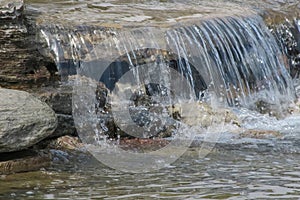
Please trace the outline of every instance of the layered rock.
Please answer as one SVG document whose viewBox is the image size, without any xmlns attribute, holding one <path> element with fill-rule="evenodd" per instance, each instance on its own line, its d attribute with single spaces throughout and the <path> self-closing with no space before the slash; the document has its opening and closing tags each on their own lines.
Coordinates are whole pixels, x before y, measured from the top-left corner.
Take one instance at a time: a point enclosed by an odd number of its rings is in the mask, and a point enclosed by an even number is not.
<svg viewBox="0 0 300 200">
<path fill-rule="evenodd" d="M 2 0 L 0 3 L 0 19 L 9 20 L 18 18 L 22 15 L 24 8 L 24 4 L 23 0 Z"/>
<path fill-rule="evenodd" d="M 0 162 L 0 174 L 8 174 L 20 172 L 34 171 L 49 166 L 51 162 L 51 155 L 49 152 L 43 151 L 38 152 L 31 150 L 25 150 L 27 151 L 15 152 L 7 154 L 4 153 L 0 154 L 1 157 Z"/>
<path fill-rule="evenodd" d="M 37 49 L 35 39 L 36 30 L 33 27 L 35 21 L 28 16 L 24 16 L 24 6 L 22 0 L 5 0 L 0 2 L 0 58 L 1 62 L 0 75 L 0 87 L 18 88 L 35 87 L 35 86 L 45 84 L 49 78 L 50 74 L 45 66 L 51 65 L 52 61 L 50 61 L 40 55 Z"/>
<path fill-rule="evenodd" d="M 56 129 L 57 123 L 57 118 L 55 113 L 46 103 L 42 102 L 33 96 L 26 92 L 22 91 L 13 90 L 5 89 L 0 88 L 0 152 L 8 152 L 21 150 L 29 147 L 33 145 L 52 134 L 52 132 Z"/>
</svg>

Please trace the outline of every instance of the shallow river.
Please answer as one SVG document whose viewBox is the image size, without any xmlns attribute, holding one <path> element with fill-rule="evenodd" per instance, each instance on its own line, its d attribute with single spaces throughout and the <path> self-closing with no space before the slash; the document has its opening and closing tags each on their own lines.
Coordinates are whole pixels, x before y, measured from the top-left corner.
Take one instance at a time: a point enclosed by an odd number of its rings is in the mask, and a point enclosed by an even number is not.
<svg viewBox="0 0 300 200">
<path fill-rule="evenodd" d="M 0 177 L 0 199 L 153 199 L 157 198 L 172 199 L 300 199 L 300 114 L 283 120 L 273 121 L 275 126 L 269 119 L 253 121 L 247 125 L 249 129 L 251 126 L 268 128 L 272 126 L 274 130 L 280 130 L 283 135 L 279 138 L 272 137 L 263 139 L 244 138 L 238 137 L 236 133 L 225 132 L 221 134 L 213 150 L 206 157 L 198 156 L 202 152 L 200 139 L 196 139 L 186 153 L 175 162 L 159 170 L 145 173 L 127 173 L 114 170 L 102 164 L 94 158 L 83 152 L 66 154 L 57 152 L 51 167 L 41 171 L 15 174 Z M 248 118 L 254 117 L 249 115 Z"/>
<path fill-rule="evenodd" d="M 289 152 L 284 152 L 270 150 L 262 152 L 258 152 L 252 149 L 244 150 L 225 150 L 221 148 L 212 152 L 207 157 L 200 159 L 198 156 L 198 148 L 191 148 L 184 156 L 171 165 L 158 171 L 140 174 L 131 174 L 119 172 L 102 165 L 92 158 L 84 156 L 76 159 L 69 163 L 59 163 L 53 164 L 52 168 L 43 171 L 17 174 L 1 177 L 0 188 L 0 195 L 1 199 L 153 199 L 157 198 L 172 199 L 299 199 L 300 195 L 300 156 L 299 152 L 295 153 Z"/>
</svg>

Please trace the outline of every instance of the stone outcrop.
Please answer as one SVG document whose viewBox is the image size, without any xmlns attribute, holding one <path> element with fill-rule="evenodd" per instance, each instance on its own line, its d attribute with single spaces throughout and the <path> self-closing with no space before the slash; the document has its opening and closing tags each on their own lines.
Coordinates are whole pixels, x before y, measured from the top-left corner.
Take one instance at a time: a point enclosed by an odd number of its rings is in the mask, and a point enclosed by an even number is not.
<svg viewBox="0 0 300 200">
<path fill-rule="evenodd" d="M 54 112 L 46 103 L 42 102 L 29 93 L 22 91 L 12 90 L 0 88 L 0 152 L 7 152 L 16 151 L 24 149 L 33 145 L 52 134 L 55 129 L 57 125 L 57 118 Z"/>
<path fill-rule="evenodd" d="M 46 84 L 50 76 L 49 70 L 46 69 L 53 64 L 53 61 L 41 56 L 37 49 L 36 40 L 36 30 L 34 27 L 34 20 L 28 15 L 25 16 L 24 5 L 22 0 L 1 0 L 0 5 L 0 58 L 1 62 L 0 75 L 0 86 L 10 88 L 22 88 L 40 86 Z"/>
</svg>

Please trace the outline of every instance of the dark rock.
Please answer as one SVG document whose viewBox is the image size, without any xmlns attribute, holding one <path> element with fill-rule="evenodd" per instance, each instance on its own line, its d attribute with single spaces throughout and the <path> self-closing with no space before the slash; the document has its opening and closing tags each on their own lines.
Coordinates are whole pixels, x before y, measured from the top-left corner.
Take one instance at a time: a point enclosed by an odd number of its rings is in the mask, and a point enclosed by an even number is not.
<svg viewBox="0 0 300 200">
<path fill-rule="evenodd" d="M 51 162 L 51 155 L 49 152 L 45 151 L 40 151 L 27 150 L 19 152 L 4 153 L 0 153 L 0 174 L 8 174 L 20 172 L 24 172 L 40 170 L 42 168 L 50 166 Z"/>
<path fill-rule="evenodd" d="M 287 59 L 286 58 L 287 65 L 288 65 L 290 69 L 290 73 L 292 77 L 297 78 L 300 76 L 300 19 L 289 20 L 287 19 L 277 24 L 271 24 L 270 27 L 272 32 L 275 36 L 282 50 L 285 54 Z"/>
<path fill-rule="evenodd" d="M 35 95 L 39 97 L 41 100 L 45 102 L 56 112 L 58 120 L 58 125 L 56 129 L 53 134 L 48 137 L 58 137 L 66 135 L 77 135 L 77 132 L 75 127 L 74 120 L 72 114 L 72 95 L 73 89 L 71 86 L 65 85 L 58 85 L 60 86 L 52 87 L 46 87 L 42 88 L 37 91 L 35 91 Z"/>
<path fill-rule="evenodd" d="M 164 115 L 165 108 L 161 106 L 156 102 L 155 98 L 151 98 L 151 96 L 146 94 L 143 92 L 134 92 L 130 98 L 131 104 L 128 108 L 128 114 L 124 107 L 119 107 L 113 111 L 112 108 L 111 102 L 107 101 L 108 96 L 108 92 L 104 85 L 100 83 L 101 84 L 97 84 L 96 97 L 98 104 L 96 109 L 98 118 L 101 119 L 99 124 L 99 128 L 103 134 L 108 136 L 110 138 L 115 138 L 119 137 L 124 138 L 134 138 L 169 137 L 172 135 L 172 131 L 175 130 L 175 121 L 166 114 Z M 115 86 L 122 91 L 124 89 L 124 85 L 118 84 Z"/>
<path fill-rule="evenodd" d="M 0 19 L 5 20 L 10 20 L 15 19 L 21 16 L 23 12 L 24 8 L 24 4 L 23 0 L 1 0 L 0 5 Z"/>
<path fill-rule="evenodd" d="M 24 15 L 24 6 L 22 0 L 5 0 L 0 2 L 0 58 L 1 62 L 0 75 L 0 87 L 15 88 L 34 87 L 46 84 L 51 75 L 45 66 L 51 65 L 48 63 L 54 63 L 49 58 L 45 58 L 38 52 L 36 44 L 36 35 L 37 30 L 33 27 L 35 21 Z"/>
<path fill-rule="evenodd" d="M 48 137 L 58 137 L 67 135 L 71 136 L 72 135 L 77 135 L 76 129 L 75 127 L 74 120 L 72 116 L 72 115 L 57 114 L 58 121 L 58 125 L 56 129 L 53 134 Z"/>
<path fill-rule="evenodd" d="M 71 86 L 65 85 L 58 85 L 60 86 L 52 87 L 46 87 L 42 88 L 37 91 L 35 91 L 35 95 L 45 102 L 56 112 L 58 120 L 58 125 L 56 129 L 53 134 L 48 137 L 58 137 L 66 135 L 77 135 L 77 132 L 75 127 L 74 120 L 72 114 L 72 95 L 73 89 Z"/>
<path fill-rule="evenodd" d="M 72 115 L 72 94 L 73 88 L 69 86 L 63 85 L 65 86 L 60 85 L 62 86 L 54 87 L 48 87 L 42 88 L 37 92 L 37 96 L 43 101 L 47 103 L 56 113 L 61 114 L 68 115 Z"/>
</svg>

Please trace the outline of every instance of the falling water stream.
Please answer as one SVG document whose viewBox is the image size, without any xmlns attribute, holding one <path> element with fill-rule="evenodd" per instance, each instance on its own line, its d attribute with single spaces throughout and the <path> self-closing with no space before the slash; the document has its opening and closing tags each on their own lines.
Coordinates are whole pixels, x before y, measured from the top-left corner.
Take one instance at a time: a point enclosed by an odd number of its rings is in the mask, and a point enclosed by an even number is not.
<svg viewBox="0 0 300 200">
<path fill-rule="evenodd" d="M 257 2 L 253 1 L 187 1 L 107 1 L 100 3 L 96 1 L 54 1 L 50 4 L 40 0 L 28 0 L 28 10 L 36 12 L 39 35 L 38 39 L 43 45 L 38 48 L 42 54 L 52 57 L 56 64 L 64 84 L 75 84 L 73 101 L 74 107 L 73 113 L 79 134 L 86 144 L 108 148 L 114 148 L 119 145 L 114 143 L 107 146 L 109 127 L 103 121 L 114 117 L 119 128 L 139 137 L 152 137 L 174 123 L 182 125 L 180 131 L 173 131 L 167 140 L 177 140 L 177 135 L 183 138 L 193 137 L 179 159 L 174 162 L 164 163 L 164 167 L 153 171 L 136 174 L 122 172 L 107 167 L 85 152 L 67 153 L 62 157 L 57 156 L 50 168 L 43 171 L 0 177 L 5 183 L 0 182 L 0 198 L 47 199 L 149 199 L 157 198 L 174 199 L 300 199 L 300 117 L 299 106 L 296 102 L 300 92 L 298 79 L 291 77 L 285 53 L 280 45 L 265 23 L 265 15 L 280 14 L 288 18 L 293 16 L 300 35 L 299 1 L 289 1 L 269 0 Z M 213 116 L 209 122 L 198 122 L 194 125 L 173 118 L 167 113 L 170 106 L 179 105 L 193 106 L 195 101 L 212 109 Z M 238 125 L 232 120 L 227 124 L 224 108 L 238 118 Z M 202 114 L 198 107 L 190 107 L 188 114 L 197 117 Z M 100 86 L 105 92 L 105 100 L 95 97 Z M 144 97 L 146 93 L 151 100 L 136 101 L 134 106 L 133 98 Z M 263 134 L 257 135 L 246 134 L 248 130 L 258 130 Z M 119 159 L 117 155 L 109 154 L 110 160 Z M 213 148 L 202 147 L 204 143 L 213 144 Z M 209 133 L 218 137 L 207 136 Z M 104 104 L 111 106 L 109 110 Z"/>
</svg>

